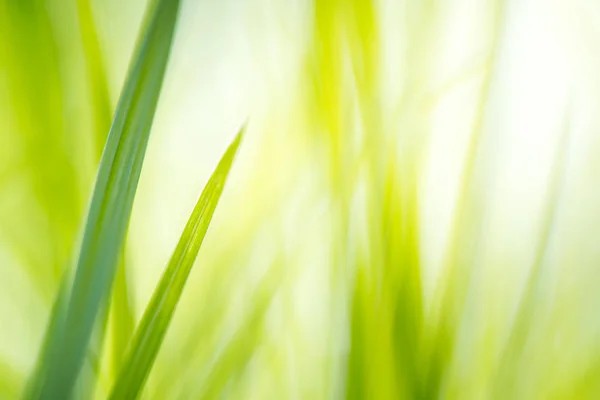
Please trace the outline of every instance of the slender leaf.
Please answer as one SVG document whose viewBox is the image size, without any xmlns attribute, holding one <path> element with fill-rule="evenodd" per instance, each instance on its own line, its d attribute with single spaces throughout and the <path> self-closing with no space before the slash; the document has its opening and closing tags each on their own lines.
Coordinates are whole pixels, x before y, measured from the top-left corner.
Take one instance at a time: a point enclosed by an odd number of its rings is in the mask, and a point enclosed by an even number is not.
<svg viewBox="0 0 600 400">
<path fill-rule="evenodd" d="M 100 47 L 100 43 L 91 8 L 90 0 L 77 0 L 77 7 L 80 32 L 84 50 L 87 70 L 87 76 L 91 94 L 90 99 L 92 106 L 95 153 L 99 159 L 106 141 L 106 135 L 109 130 L 110 126 L 112 111 L 103 57 Z"/>
<path fill-rule="evenodd" d="M 111 359 L 112 372 L 111 376 L 115 378 L 120 368 L 121 368 L 127 345 L 133 335 L 135 326 L 135 318 L 130 296 L 131 290 L 131 282 L 127 276 L 127 264 L 126 257 L 124 254 L 122 261 L 117 269 L 115 279 L 114 277 L 113 291 L 110 303 L 110 324 L 112 336 Z"/>
<path fill-rule="evenodd" d="M 110 395 L 110 399 L 133 399 L 138 396 L 148 376 L 179 300 L 188 276 L 193 265 L 208 228 L 217 205 L 239 145 L 243 129 L 242 129 L 225 153 L 203 191 L 182 234 L 181 238 L 161 279 L 145 311 L 140 324 L 136 332 L 122 370 Z"/>
<path fill-rule="evenodd" d="M 119 261 L 132 208 L 135 193 L 169 55 L 179 7 L 179 0 L 159 0 L 155 6 L 140 41 L 127 78 L 101 160 L 84 234 L 72 288 L 65 316 L 63 334 L 59 339 L 47 341 L 53 345 L 43 367 L 38 370 L 45 375 L 32 378 L 40 385 L 28 394 L 31 398 L 58 399 L 70 396 L 87 352 L 97 315 L 110 289 Z"/>
</svg>

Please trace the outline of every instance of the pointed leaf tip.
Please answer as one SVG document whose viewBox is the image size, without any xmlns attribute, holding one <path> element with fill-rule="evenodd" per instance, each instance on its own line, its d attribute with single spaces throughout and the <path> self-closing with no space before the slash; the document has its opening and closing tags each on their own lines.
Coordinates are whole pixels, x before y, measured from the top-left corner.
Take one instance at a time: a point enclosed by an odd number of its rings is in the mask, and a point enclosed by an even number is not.
<svg viewBox="0 0 600 400">
<path fill-rule="evenodd" d="M 128 350 L 123 367 L 118 376 L 109 398 L 114 400 L 121 399 L 133 399 L 138 397 L 142 390 L 153 365 L 182 293 L 186 282 L 212 219 L 241 141 L 245 125 L 240 130 L 224 154 L 206 185 L 185 227 L 169 263 L 160 280 L 146 309 Z"/>
</svg>

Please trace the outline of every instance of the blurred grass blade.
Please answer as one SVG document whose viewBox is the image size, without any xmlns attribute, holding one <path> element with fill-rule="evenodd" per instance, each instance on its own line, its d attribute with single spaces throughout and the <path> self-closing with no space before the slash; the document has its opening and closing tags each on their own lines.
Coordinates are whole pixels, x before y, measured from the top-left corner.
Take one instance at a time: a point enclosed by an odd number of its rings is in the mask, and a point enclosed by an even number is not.
<svg viewBox="0 0 600 400">
<path fill-rule="evenodd" d="M 0 133 L 0 138 L 15 138 L 8 141 L 9 152 L 18 154 L 27 180 L 32 184 L 33 196 L 47 217 L 48 225 L 47 235 L 40 235 L 38 240 L 48 243 L 51 251 L 46 254 L 39 268 L 25 264 L 32 281 L 44 296 L 56 289 L 63 268 L 72 251 L 73 241 L 81 216 L 81 207 L 78 197 L 78 172 L 74 163 L 73 152 L 68 145 L 72 134 L 66 121 L 67 107 L 65 102 L 64 79 L 61 68 L 61 52 L 51 14 L 44 1 L 30 0 L 0 2 L 0 72 L 2 82 L 1 97 L 6 93 L 8 104 L 0 106 L 3 112 Z M 35 223 L 23 223 L 25 216 L 17 223 L 6 219 L 1 223 L 9 225 L 25 225 L 19 231 L 35 234 Z M 34 255 L 39 244 L 30 245 L 23 250 Z M 22 145 L 22 151 L 9 145 L 13 139 Z M 10 119 L 14 119 L 16 137 L 11 134 Z"/>
<path fill-rule="evenodd" d="M 127 345 L 133 335 L 135 324 L 135 318 L 131 300 L 131 282 L 127 276 L 127 256 L 124 254 L 121 262 L 117 269 L 113 285 L 113 291 L 110 303 L 110 309 L 109 324 L 112 335 L 111 358 L 111 376 L 115 379 L 121 367 Z"/>
<path fill-rule="evenodd" d="M 78 15 L 80 32 L 84 51 L 87 70 L 87 77 L 91 93 L 90 100 L 92 107 L 94 130 L 94 149 L 99 161 L 106 141 L 106 136 L 110 126 L 112 111 L 104 62 L 99 39 L 91 7 L 91 0 L 77 0 L 77 11 Z"/>
<path fill-rule="evenodd" d="M 99 310 L 110 289 L 123 245 L 150 131 L 169 55 L 179 7 L 179 0 L 160 0 L 154 7 L 136 51 L 119 103 L 100 164 L 71 292 L 65 315 L 63 335 L 56 340 L 46 340 L 54 346 L 50 351 L 50 356 L 39 370 L 45 376 L 34 376 L 33 381 L 40 385 L 28 394 L 34 398 L 52 399 L 69 398 L 87 352 L 90 339 Z"/>
<path fill-rule="evenodd" d="M 0 398 L 5 399 L 14 398 L 18 397 L 19 390 L 22 384 L 23 380 L 23 376 L 17 371 L 8 363 L 4 361 L 0 360 Z"/>
<path fill-rule="evenodd" d="M 357 273 L 355 285 L 352 295 L 352 300 L 350 322 L 350 349 L 348 357 L 347 366 L 346 392 L 345 397 L 347 400 L 360 399 L 366 398 L 366 388 L 367 384 L 364 372 L 364 367 L 366 364 L 364 361 L 364 355 L 366 351 L 364 347 L 366 342 L 364 329 L 365 325 L 365 316 L 364 303 L 367 296 L 366 292 L 365 273 L 361 267 Z"/>
<path fill-rule="evenodd" d="M 249 301 L 250 307 L 240 325 L 218 354 L 211 366 L 207 376 L 199 382 L 198 390 L 192 390 L 193 398 L 200 399 L 214 399 L 227 398 L 225 391 L 230 381 L 240 376 L 252 357 L 261 345 L 265 319 L 282 279 L 280 268 L 275 267 L 272 271 L 269 271 L 259 284 L 255 293 Z"/>
<path fill-rule="evenodd" d="M 548 273 L 552 238 L 556 235 L 561 202 L 564 196 L 564 188 L 566 184 L 567 162 L 567 157 L 570 150 L 570 116 L 566 115 L 564 128 L 556 150 L 556 154 L 549 180 L 544 209 L 542 211 L 542 222 L 538 236 L 539 240 L 532 265 L 530 269 L 514 320 L 512 324 L 507 342 L 501 353 L 492 391 L 493 397 L 498 398 L 514 397 L 520 382 L 526 374 L 521 368 L 522 362 L 528 342 L 532 339 L 534 327 L 539 323 L 543 308 L 545 285 L 545 277 Z"/>
<path fill-rule="evenodd" d="M 488 110 L 499 66 L 505 27 L 506 11 L 505 3 L 501 0 L 494 0 L 490 5 L 494 9 L 488 68 L 485 73 L 479 91 L 479 101 L 471 129 L 467 150 L 461 174 L 461 181 L 456 199 L 442 267 L 444 276 L 439 282 L 443 282 L 436 294 L 438 304 L 435 318 L 435 329 L 431 329 L 427 339 L 427 352 L 425 374 L 422 395 L 427 398 L 439 398 L 442 394 L 454 359 L 462 321 L 468 301 L 467 297 L 472 288 L 471 283 L 476 272 L 477 259 L 482 236 L 481 232 L 487 211 L 482 200 L 480 181 L 485 170 L 479 166 L 484 158 L 491 135 L 485 125 L 488 118 Z"/>
<path fill-rule="evenodd" d="M 140 324 L 135 334 L 121 372 L 118 377 L 110 397 L 112 399 L 132 399 L 137 398 L 151 369 L 184 287 L 186 281 L 208 228 L 222 192 L 239 145 L 243 131 L 243 127 L 223 156 L 203 191 L 182 234 L 181 238 L 161 279 L 145 311 Z"/>
</svg>

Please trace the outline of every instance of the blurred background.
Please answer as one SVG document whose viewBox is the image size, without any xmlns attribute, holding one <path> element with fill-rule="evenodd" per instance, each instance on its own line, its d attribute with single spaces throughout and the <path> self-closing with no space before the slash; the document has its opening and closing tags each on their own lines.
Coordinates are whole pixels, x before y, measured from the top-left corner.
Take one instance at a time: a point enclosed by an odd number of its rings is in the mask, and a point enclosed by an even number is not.
<svg viewBox="0 0 600 400">
<path fill-rule="evenodd" d="M 245 120 L 248 128 L 222 198 L 143 393 L 144 398 L 318 399 L 323 398 L 592 399 L 600 397 L 600 245 L 600 162 L 600 4 L 592 0 L 184 0 L 181 5 L 175 37 L 130 222 L 123 269 L 115 281 L 113 295 L 126 307 L 110 311 L 105 351 L 89 363 L 96 388 L 88 397 L 104 398 L 113 383 L 128 342 L 169 259 L 198 196 L 225 149 Z M 35 364 L 60 279 L 77 254 L 98 163 L 147 7 L 145 0 L 0 0 L 0 398 L 17 398 Z"/>
</svg>

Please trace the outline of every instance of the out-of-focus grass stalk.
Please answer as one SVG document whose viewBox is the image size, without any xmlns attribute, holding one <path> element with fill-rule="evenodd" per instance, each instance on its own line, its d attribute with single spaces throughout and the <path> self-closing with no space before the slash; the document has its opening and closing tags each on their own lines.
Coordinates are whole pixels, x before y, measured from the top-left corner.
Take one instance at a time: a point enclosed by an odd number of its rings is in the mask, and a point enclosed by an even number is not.
<svg viewBox="0 0 600 400">
<path fill-rule="evenodd" d="M 324 2 L 315 2 L 313 14 L 313 29 L 311 33 L 311 52 L 307 56 L 308 78 L 312 84 L 308 99 L 308 108 L 307 117 L 313 120 L 309 126 L 318 133 L 313 139 L 323 144 L 327 181 L 332 193 L 331 208 L 334 227 L 331 240 L 330 296 L 328 307 L 337 310 L 342 310 L 348 296 L 346 290 L 352 272 L 347 270 L 350 255 L 347 248 L 350 235 L 348 222 L 346 217 L 350 212 L 350 192 L 355 173 L 352 169 L 352 148 L 345 138 L 350 133 L 344 117 L 350 98 L 345 91 L 346 85 L 345 53 L 339 42 L 344 36 L 344 13 L 340 12 L 344 5 L 343 1 L 335 0 Z M 335 373 L 343 367 L 333 352 L 327 359 L 326 380 L 331 387 L 322 389 L 321 395 L 325 397 L 327 393 L 332 395 L 341 391 L 339 383 L 335 383 Z M 343 315 L 335 312 L 335 321 L 325 333 L 327 343 L 334 343 L 341 334 L 340 327 L 343 323 Z"/>
<path fill-rule="evenodd" d="M 329 137 L 325 140 L 332 168 L 331 181 L 335 218 L 338 225 L 334 232 L 332 269 L 332 292 L 342 292 L 341 299 L 351 297 L 350 331 L 351 337 L 345 393 L 348 398 L 392 398 L 417 395 L 419 338 L 422 321 L 418 237 L 416 161 L 420 157 L 409 157 L 412 161 L 398 165 L 396 149 L 398 144 L 393 134 L 386 135 L 379 103 L 378 80 L 379 50 L 376 9 L 374 2 L 356 2 L 316 3 L 316 21 L 315 25 L 316 51 L 315 81 L 318 108 L 314 114 Z M 366 214 L 365 236 L 354 230 L 356 211 Z M 352 201 L 363 184 L 365 205 L 357 208 Z M 361 249 L 355 252 L 349 249 L 356 242 Z M 332 306 L 343 310 L 343 302 Z M 359 121 L 351 119 L 358 113 Z M 349 51 L 343 51 L 347 42 Z"/>
<path fill-rule="evenodd" d="M 212 361 L 207 374 L 201 379 L 196 380 L 197 384 L 188 394 L 194 398 L 209 399 L 216 399 L 222 397 L 231 379 L 241 375 L 259 346 L 264 333 L 264 322 L 268 309 L 271 304 L 278 287 L 282 279 L 280 275 L 282 270 L 276 265 L 271 267 L 267 274 L 260 282 L 253 294 L 249 309 L 232 336 L 226 342 Z"/>
<path fill-rule="evenodd" d="M 534 329 L 539 326 L 540 314 L 544 308 L 544 284 L 544 269 L 548 267 L 548 263 L 552 236 L 556 231 L 560 203 L 564 189 L 571 132 L 570 116 L 566 116 L 564 129 L 561 135 L 551 173 L 546 198 L 546 204 L 542 212 L 542 219 L 535 254 L 514 321 L 509 331 L 509 336 L 506 345 L 500 353 L 497 373 L 493 378 L 493 395 L 498 399 L 510 397 L 528 397 L 534 394 L 527 391 L 527 372 L 522 370 L 527 343 L 533 339 Z"/>
<path fill-rule="evenodd" d="M 12 111 L 23 143 L 23 166 L 30 177 L 36 197 L 47 220 L 47 227 L 39 239 L 51 243 L 51 253 L 42 264 L 24 262 L 31 280 L 46 299 L 55 288 L 64 266 L 68 260 L 80 216 L 81 205 L 79 204 L 76 171 L 69 153 L 69 134 L 65 127 L 62 83 L 58 65 L 60 57 L 47 9 L 41 0 L 26 0 L 17 2 L 10 1 L 3 4 L 0 13 L 4 52 L 2 62 L 8 75 L 8 89 L 13 107 Z M 28 259 L 27 253 L 34 254 L 36 249 L 24 246 L 21 250 L 24 260 Z M 6 225 L 15 223 L 7 220 Z"/>
<path fill-rule="evenodd" d="M 19 372 L 15 371 L 13 367 L 3 362 L 0 362 L 0 396 L 7 399 L 16 398 L 18 397 L 24 380 L 24 378 Z"/>
<path fill-rule="evenodd" d="M 93 121 L 94 150 L 98 160 L 100 160 L 110 126 L 113 113 L 110 98 L 104 60 L 96 27 L 91 7 L 90 0 L 77 0 L 77 10 L 80 33 L 84 51 L 87 70 L 87 79 L 90 90 L 90 104 L 92 109 Z"/>
<path fill-rule="evenodd" d="M 428 331 L 428 342 L 429 353 L 426 357 L 426 376 L 423 385 L 425 397 L 436 397 L 441 396 L 447 373 L 450 369 L 456 343 L 456 338 L 463 314 L 472 274 L 476 264 L 476 257 L 484 213 L 480 190 L 482 186 L 480 182 L 478 164 L 482 159 L 482 146 L 486 145 L 485 132 L 485 123 L 490 95 L 497 68 L 498 54 L 503 32 L 504 0 L 494 0 L 492 4 L 493 16 L 492 39 L 489 47 L 491 52 L 489 66 L 485 72 L 462 172 L 459 190 L 453 213 L 446 253 L 444 257 L 442 287 L 435 293 L 440 295 L 436 320 L 432 328 Z"/>
</svg>

